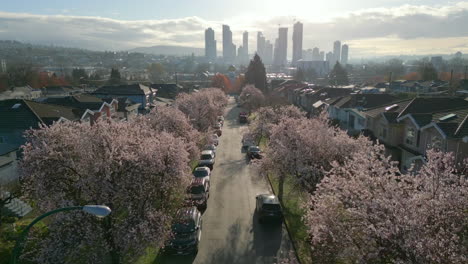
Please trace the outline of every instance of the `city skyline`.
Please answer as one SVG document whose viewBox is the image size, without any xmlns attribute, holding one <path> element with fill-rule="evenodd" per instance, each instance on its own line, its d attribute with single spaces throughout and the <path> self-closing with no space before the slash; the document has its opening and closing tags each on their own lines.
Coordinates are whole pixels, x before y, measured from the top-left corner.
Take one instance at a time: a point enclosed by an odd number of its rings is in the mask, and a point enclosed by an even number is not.
<svg viewBox="0 0 468 264">
<path fill-rule="evenodd" d="M 215 29 L 215 39 L 222 39 L 221 31 L 217 29 L 223 24 L 232 25 L 233 43 L 241 44 L 243 31 L 255 32 L 262 31 L 265 38 L 272 41 L 276 38 L 278 24 L 292 28 L 295 20 L 304 24 L 303 49 L 317 47 L 321 50 L 329 50 L 329 43 L 339 39 L 344 40 L 354 49 L 350 59 L 391 55 L 453 54 L 458 51 L 468 54 L 468 33 L 465 28 L 458 26 L 468 21 L 468 1 L 453 2 L 443 1 L 409 1 L 405 6 L 403 1 L 396 1 L 395 4 L 382 5 L 381 1 L 375 1 L 379 9 L 373 9 L 370 3 L 358 5 L 353 9 L 322 19 L 310 20 L 301 15 L 299 7 L 297 15 L 291 12 L 289 1 L 283 16 L 269 15 L 261 17 L 240 18 L 232 14 L 223 19 L 211 18 L 195 11 L 191 17 L 182 12 L 179 17 L 154 15 L 156 17 L 129 17 L 104 13 L 87 13 L 83 11 L 60 9 L 62 3 L 56 5 L 55 9 L 47 9 L 47 2 L 42 9 L 33 4 L 15 8 L 15 3 L 5 3 L 0 12 L 0 21 L 8 25 L 0 30 L 0 39 L 9 40 L 16 40 L 29 43 L 75 47 L 96 50 L 121 50 L 158 45 L 171 45 L 191 47 L 204 47 L 203 31 L 209 27 Z M 249 40 L 249 47 L 255 46 L 255 36 Z M 115 9 L 119 9 L 120 1 L 116 1 Z M 322 8 L 316 8 L 325 13 L 329 12 Z M 343 2 L 346 7 L 350 5 Z"/>
</svg>

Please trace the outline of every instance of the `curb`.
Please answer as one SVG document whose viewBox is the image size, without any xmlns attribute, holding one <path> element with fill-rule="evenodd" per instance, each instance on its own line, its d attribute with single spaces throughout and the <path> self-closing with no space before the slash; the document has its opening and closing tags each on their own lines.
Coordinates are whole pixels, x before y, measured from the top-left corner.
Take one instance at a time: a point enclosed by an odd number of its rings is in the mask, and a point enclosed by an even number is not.
<svg viewBox="0 0 468 264">
<path fill-rule="evenodd" d="M 288 233 L 289 238 L 293 247 L 296 258 L 298 263 L 301 264 L 302 264 L 301 260 L 298 255 L 297 249 L 293 239 L 291 235 L 290 229 L 286 220 L 283 221 L 283 222 L 285 225 L 286 229 Z M 269 177 L 268 174 L 266 176 L 268 180 L 268 182 L 273 193 L 274 193 L 274 189 L 270 179 L 270 175 Z M 282 200 L 281 202 L 280 200 L 281 206 L 283 206 Z"/>
</svg>

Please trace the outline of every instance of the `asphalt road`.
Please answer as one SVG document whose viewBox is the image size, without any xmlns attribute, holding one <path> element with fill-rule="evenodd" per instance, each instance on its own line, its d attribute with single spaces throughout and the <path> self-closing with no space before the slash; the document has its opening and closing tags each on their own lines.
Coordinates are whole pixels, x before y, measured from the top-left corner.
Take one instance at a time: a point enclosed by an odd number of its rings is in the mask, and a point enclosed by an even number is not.
<svg viewBox="0 0 468 264">
<path fill-rule="evenodd" d="M 260 225 L 257 220 L 255 212 L 255 195 L 262 193 L 271 193 L 271 189 L 266 179 L 259 176 L 254 165 L 249 164 L 245 154 L 241 152 L 241 140 L 243 132 L 248 128 L 244 125 L 240 125 L 237 119 L 240 109 L 235 106 L 235 100 L 231 96 L 225 115 L 225 120 L 223 131 L 217 151 L 216 162 L 212 173 L 210 195 L 207 209 L 203 215 L 203 223 L 201 240 L 198 253 L 195 257 L 183 256 L 163 256 L 162 263 L 226 264 L 233 263 L 247 264 L 262 263 L 276 263 L 278 256 L 287 256 L 292 247 L 286 228 L 282 225 Z"/>
</svg>

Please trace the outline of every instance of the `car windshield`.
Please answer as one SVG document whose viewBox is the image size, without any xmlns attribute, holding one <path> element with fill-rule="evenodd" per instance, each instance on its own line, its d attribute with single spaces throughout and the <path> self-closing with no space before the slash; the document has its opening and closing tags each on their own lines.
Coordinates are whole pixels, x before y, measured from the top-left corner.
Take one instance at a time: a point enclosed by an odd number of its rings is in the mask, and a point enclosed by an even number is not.
<svg viewBox="0 0 468 264">
<path fill-rule="evenodd" d="M 264 210 L 271 211 L 280 211 L 280 205 L 278 204 L 264 204 L 263 207 Z"/>
<path fill-rule="evenodd" d="M 194 171 L 193 175 L 196 177 L 203 177 L 208 176 L 208 171 L 206 170 L 198 170 Z"/>
<path fill-rule="evenodd" d="M 194 228 L 195 230 L 195 225 L 194 221 L 189 219 L 189 220 L 178 221 L 178 222 L 172 225 L 172 231 L 177 234 L 178 233 L 188 233 L 193 232 Z"/>
<path fill-rule="evenodd" d="M 250 151 L 254 152 L 258 152 L 261 150 L 257 147 L 252 147 L 251 146 Z"/>
<path fill-rule="evenodd" d="M 193 194 L 201 194 L 205 192 L 203 191 L 205 191 L 203 186 L 201 185 L 197 185 L 199 186 L 192 186 L 190 190 L 190 193 Z"/>
<path fill-rule="evenodd" d="M 213 150 L 216 148 L 212 145 L 208 145 L 203 148 L 209 150 Z"/>
<path fill-rule="evenodd" d="M 201 160 L 208 160 L 212 159 L 212 156 L 209 154 L 204 154 L 202 155 L 201 156 Z"/>
</svg>

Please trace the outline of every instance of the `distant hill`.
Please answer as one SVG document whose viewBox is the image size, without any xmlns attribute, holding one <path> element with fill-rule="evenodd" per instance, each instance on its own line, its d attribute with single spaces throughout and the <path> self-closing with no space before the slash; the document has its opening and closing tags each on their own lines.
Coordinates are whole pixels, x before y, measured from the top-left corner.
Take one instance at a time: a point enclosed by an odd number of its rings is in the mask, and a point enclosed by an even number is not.
<svg viewBox="0 0 468 264">
<path fill-rule="evenodd" d="M 204 54 L 204 49 L 202 48 L 198 48 L 179 46 L 178 46 L 156 45 L 158 46 L 146 47 L 140 47 L 129 50 L 131 52 L 137 52 L 158 55 L 191 55 L 193 52 L 195 56 L 203 56 Z"/>
</svg>

